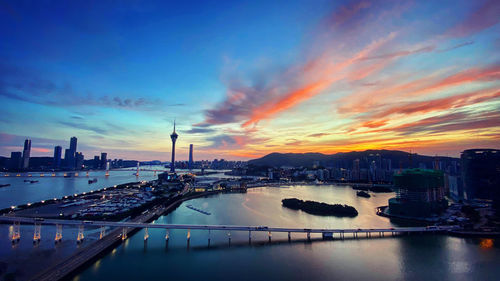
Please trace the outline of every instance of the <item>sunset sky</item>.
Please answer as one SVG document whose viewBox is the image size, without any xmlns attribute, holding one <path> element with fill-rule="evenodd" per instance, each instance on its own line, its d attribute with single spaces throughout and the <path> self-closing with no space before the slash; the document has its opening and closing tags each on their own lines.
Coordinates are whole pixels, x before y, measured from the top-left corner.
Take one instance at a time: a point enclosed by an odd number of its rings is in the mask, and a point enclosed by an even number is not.
<svg viewBox="0 0 500 281">
<path fill-rule="evenodd" d="M 195 146 L 195 160 L 221 158 L 238 160 L 259 157 L 271 152 L 315 152 L 330 153 L 370 149 L 393 149 L 417 152 L 421 154 L 458 156 L 466 148 L 500 148 L 500 1 L 198 1 L 13 1 L 0 1 L 0 156 L 10 156 L 10 151 L 21 151 L 24 138 L 32 138 L 33 156 L 51 156 L 55 145 L 69 146 L 69 137 L 78 136 L 78 148 L 88 159 L 104 150 L 112 158 L 147 160 L 168 160 L 171 148 L 170 135 L 176 118 L 178 159 L 186 160 L 190 142 Z"/>
</svg>

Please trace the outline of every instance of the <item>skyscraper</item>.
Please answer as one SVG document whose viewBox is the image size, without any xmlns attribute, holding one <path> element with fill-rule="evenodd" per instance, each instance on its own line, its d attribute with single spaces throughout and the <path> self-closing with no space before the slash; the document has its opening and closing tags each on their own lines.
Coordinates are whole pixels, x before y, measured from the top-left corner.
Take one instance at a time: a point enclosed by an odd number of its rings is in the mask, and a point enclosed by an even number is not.
<svg viewBox="0 0 500 281">
<path fill-rule="evenodd" d="M 190 170 L 193 169 L 193 144 L 190 144 L 189 153 L 189 158 L 188 167 Z"/>
<path fill-rule="evenodd" d="M 11 170 L 18 170 L 21 168 L 22 164 L 22 153 L 20 152 L 11 152 L 11 156 L 9 164 Z"/>
<path fill-rule="evenodd" d="M 75 156 L 75 169 L 77 170 L 81 170 L 83 166 L 84 156 L 82 152 L 77 152 Z"/>
<path fill-rule="evenodd" d="M 170 171 L 173 173 L 175 173 L 175 144 L 178 137 L 178 135 L 175 130 L 175 120 L 174 123 L 174 129 L 171 135 L 170 135 L 172 142 L 172 152 L 171 167 Z"/>
<path fill-rule="evenodd" d="M 105 152 L 101 153 L 101 164 L 100 168 L 102 169 L 106 169 L 107 157 L 107 153 L 103 153 Z"/>
<path fill-rule="evenodd" d="M 71 154 L 71 150 L 69 149 L 65 149 L 64 158 L 64 167 L 66 168 L 70 167 L 70 163 L 73 159 L 74 161 L 74 156 L 72 159 Z"/>
<path fill-rule="evenodd" d="M 76 165 L 76 158 L 77 142 L 77 138 L 75 137 L 71 137 L 70 142 L 70 146 L 68 154 L 68 158 L 66 158 L 66 152 L 65 155 L 65 161 L 66 166 L 70 169 L 75 169 Z"/>
<path fill-rule="evenodd" d="M 100 165 L 100 157 L 98 156 L 94 156 L 93 164 L 93 168 L 95 169 L 99 169 Z"/>
<path fill-rule="evenodd" d="M 70 142 L 70 150 L 75 152 L 76 154 L 77 146 L 77 138 L 75 137 L 71 137 Z"/>
<path fill-rule="evenodd" d="M 470 149 L 468 150 L 464 150 L 461 155 L 462 176 L 464 191 L 464 196 L 466 200 L 480 199 L 493 200 L 495 205 L 500 208 L 500 150 L 494 149 Z"/>
<path fill-rule="evenodd" d="M 59 168 L 61 166 L 61 162 L 62 148 L 61 146 L 55 146 L 54 150 L 53 167 L 55 168 Z"/>
<path fill-rule="evenodd" d="M 22 158 L 23 158 L 22 168 L 25 169 L 29 168 L 29 163 L 31 147 L 31 140 L 27 139 L 26 139 L 24 143 L 24 147 L 23 154 Z"/>
</svg>

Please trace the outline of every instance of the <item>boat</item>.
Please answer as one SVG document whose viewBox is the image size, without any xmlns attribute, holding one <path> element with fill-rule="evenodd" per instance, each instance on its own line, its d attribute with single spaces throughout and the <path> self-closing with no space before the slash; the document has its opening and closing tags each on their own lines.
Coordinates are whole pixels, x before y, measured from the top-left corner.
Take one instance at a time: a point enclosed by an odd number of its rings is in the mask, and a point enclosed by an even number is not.
<svg viewBox="0 0 500 281">
<path fill-rule="evenodd" d="M 186 207 L 188 208 L 196 211 L 206 215 L 211 215 L 211 213 L 197 208 L 191 205 L 187 205 Z"/>
<path fill-rule="evenodd" d="M 40 181 L 37 180 L 32 180 L 28 182 L 32 183 L 36 183 Z"/>
<path fill-rule="evenodd" d="M 6 187 L 12 185 L 10 184 L 0 184 L 0 187 Z"/>
<path fill-rule="evenodd" d="M 97 182 L 97 178 L 95 178 L 91 180 L 88 180 L 88 184 L 91 184 Z"/>
</svg>

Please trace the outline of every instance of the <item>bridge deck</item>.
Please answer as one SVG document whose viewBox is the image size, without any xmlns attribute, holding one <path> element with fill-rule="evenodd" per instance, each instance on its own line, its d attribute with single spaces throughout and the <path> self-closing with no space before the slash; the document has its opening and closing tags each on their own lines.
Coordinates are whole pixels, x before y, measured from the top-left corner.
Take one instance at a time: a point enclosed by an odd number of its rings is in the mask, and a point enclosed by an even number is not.
<svg viewBox="0 0 500 281">
<path fill-rule="evenodd" d="M 356 233 L 399 232 L 444 232 L 457 228 L 454 226 L 423 227 L 409 227 L 387 228 L 361 228 L 347 229 L 307 228 L 290 228 L 278 227 L 256 226 L 219 225 L 204 225 L 182 224 L 160 224 L 152 223 L 130 222 L 89 221 L 75 220 L 43 219 L 8 216 L 0 216 L 0 222 L 16 222 L 33 224 L 37 223 L 49 225 L 70 225 L 77 226 L 81 225 L 98 227 L 102 226 L 115 227 L 138 228 L 182 229 L 189 230 L 214 230 L 237 231 L 250 231 L 273 232 L 315 233 Z"/>
</svg>

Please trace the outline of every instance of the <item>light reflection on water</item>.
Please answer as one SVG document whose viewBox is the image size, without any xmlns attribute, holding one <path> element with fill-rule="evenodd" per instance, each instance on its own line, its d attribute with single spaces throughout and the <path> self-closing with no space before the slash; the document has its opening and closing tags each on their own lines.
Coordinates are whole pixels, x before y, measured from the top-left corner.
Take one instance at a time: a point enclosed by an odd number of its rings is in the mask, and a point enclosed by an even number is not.
<svg viewBox="0 0 500 281">
<path fill-rule="evenodd" d="M 141 230 L 110 256 L 104 257 L 98 270 L 87 270 L 80 274 L 81 280 L 137 280 L 141 279 L 163 280 L 167 277 L 174 280 L 393 280 L 494 280 L 487 277 L 500 275 L 500 249 L 493 244 L 488 251 L 484 251 L 481 240 L 456 238 L 442 235 L 418 235 L 365 239 L 354 239 L 347 236 L 345 240 L 323 241 L 320 235 L 312 235 L 312 241 L 308 242 L 304 234 L 292 234 L 292 242 L 288 242 L 287 233 L 273 233 L 271 244 L 268 240 L 267 232 L 253 233 L 249 244 L 247 232 L 231 232 L 231 244 L 225 231 L 212 231 L 208 247 L 208 231 L 192 230 L 188 248 L 186 230 L 171 230 L 168 244 L 164 243 L 165 230 L 149 229 L 150 238 L 146 244 L 143 240 L 144 234 Z M 201 224 L 212 224 L 296 227 L 368 228 L 397 226 L 388 219 L 375 215 L 375 207 L 386 204 L 392 194 L 375 194 L 371 199 L 359 198 L 351 188 L 327 186 L 306 186 L 285 188 L 262 188 L 252 189 L 246 194 L 224 194 L 185 202 L 170 214 L 159 218 L 156 223 Z M 300 199 L 354 205 L 360 215 L 355 218 L 342 218 L 315 216 L 281 207 L 281 198 L 296 197 Z M 188 204 L 205 209 L 213 215 L 207 216 L 187 208 Z"/>
</svg>

